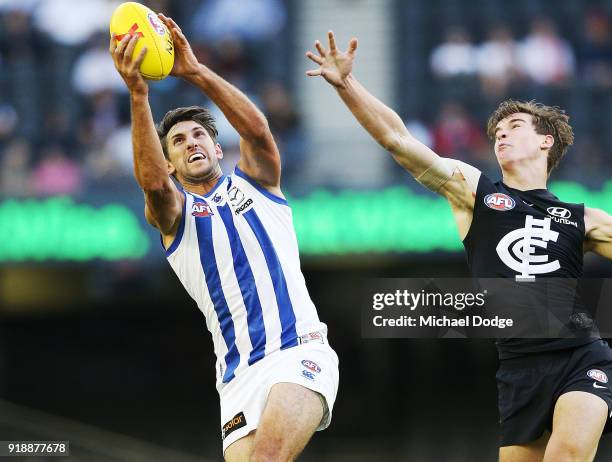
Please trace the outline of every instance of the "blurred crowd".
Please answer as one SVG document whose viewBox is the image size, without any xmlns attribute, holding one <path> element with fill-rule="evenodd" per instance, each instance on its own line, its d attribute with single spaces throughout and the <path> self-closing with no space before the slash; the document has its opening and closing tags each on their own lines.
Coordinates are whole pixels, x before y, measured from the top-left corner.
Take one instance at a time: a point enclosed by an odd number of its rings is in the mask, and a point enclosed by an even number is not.
<svg viewBox="0 0 612 462">
<path fill-rule="evenodd" d="M 108 22 L 117 0 L 0 0 L 0 157 L 0 195 L 17 197 L 62 194 L 79 195 L 133 187 L 129 111 L 125 86 L 114 69 L 108 50 Z M 612 131 L 606 126 L 612 117 L 612 37 L 610 9 L 594 7 L 571 19 L 575 25 L 567 35 L 551 17 L 535 17 L 523 31 L 506 24 L 491 23 L 486 31 L 465 24 L 426 31 L 422 48 L 427 60 L 417 94 L 420 99 L 401 107 L 401 97 L 397 104 L 412 132 L 442 155 L 465 159 L 488 171 L 495 168 L 491 145 L 483 133 L 487 116 L 500 100 L 510 96 L 559 103 L 570 113 L 577 139 L 572 156 L 561 164 L 560 174 L 589 183 L 610 178 L 611 166 Z M 307 157 L 308 140 L 295 99 L 292 64 L 295 51 L 291 14 L 296 2 L 285 0 L 152 0 L 143 3 L 176 19 L 188 37 L 199 59 L 247 93 L 266 114 L 283 155 L 283 183 L 289 191 Z M 150 101 L 157 121 L 173 106 L 198 104 L 211 105 L 198 91 L 178 79 L 170 78 L 151 84 Z M 223 119 L 219 124 L 219 140 L 225 151 L 224 170 L 229 171 L 238 158 L 238 137 Z M 414 88 L 405 88 L 401 92 L 414 92 Z"/>
<path fill-rule="evenodd" d="M 518 99 L 535 99 L 546 104 L 560 105 L 567 111 L 576 134 L 576 143 L 553 177 L 578 180 L 596 187 L 603 181 L 610 179 L 612 171 L 612 136 L 608 127 L 612 112 L 612 45 L 611 10 L 601 7 L 585 8 L 581 17 L 570 18 L 574 26 L 571 34 L 565 35 L 553 17 L 525 15 L 518 26 L 512 27 L 506 23 L 491 22 L 487 28 L 454 25 L 443 29 L 441 41 L 433 44 L 427 57 L 429 70 L 425 78 L 431 80 L 427 114 L 408 118 L 408 126 L 440 155 L 456 157 L 475 164 L 489 172 L 497 170 L 490 143 L 485 136 L 484 128 L 488 116 L 501 100 L 510 97 Z M 522 33 L 520 29 L 523 24 L 528 25 Z"/>
<path fill-rule="evenodd" d="M 76 196 L 92 193 L 133 188 L 130 130 L 129 101 L 124 84 L 115 70 L 109 52 L 108 23 L 113 10 L 121 2 L 105 0 L 0 0 L 0 64 L 3 69 L 0 79 L 0 195 L 17 197 L 68 194 Z M 162 11 L 176 20 L 188 37 L 199 59 L 248 94 L 268 116 L 270 125 L 285 156 L 285 173 L 289 178 L 302 157 L 303 137 L 300 118 L 288 90 L 287 39 L 287 14 L 285 3 L 280 0 L 154 0 L 143 2 L 156 11 Z M 198 104 L 210 107 L 210 102 L 198 91 L 178 79 L 169 78 L 150 85 L 150 99 L 155 119 L 159 120 L 167 110 L 177 106 Z M 225 152 L 224 170 L 230 170 L 237 159 L 239 139 L 225 121 L 219 121 L 219 140 Z"/>
</svg>

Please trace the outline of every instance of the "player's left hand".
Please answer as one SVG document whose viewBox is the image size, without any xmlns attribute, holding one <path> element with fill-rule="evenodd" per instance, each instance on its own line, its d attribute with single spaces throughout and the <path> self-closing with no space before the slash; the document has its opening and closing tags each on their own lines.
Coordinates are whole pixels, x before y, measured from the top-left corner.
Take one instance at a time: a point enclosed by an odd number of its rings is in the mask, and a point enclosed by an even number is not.
<svg viewBox="0 0 612 462">
<path fill-rule="evenodd" d="M 170 74 L 174 76 L 185 78 L 198 73 L 199 63 L 190 45 L 182 31 L 172 18 L 167 17 L 160 12 L 157 17 L 167 26 L 172 36 L 175 56 L 173 68 Z"/>
<path fill-rule="evenodd" d="M 306 52 L 306 56 L 317 64 L 319 64 L 319 68 L 315 70 L 310 70 L 305 73 L 309 76 L 322 76 L 329 83 L 337 87 L 343 87 L 345 78 L 351 73 L 357 45 L 357 39 L 353 38 L 349 41 L 349 45 L 346 52 L 342 52 L 337 49 L 334 35 L 332 31 L 328 31 L 329 50 L 326 50 L 318 40 L 314 43 L 320 55 L 316 55 L 310 51 Z"/>
<path fill-rule="evenodd" d="M 118 72 L 126 84 L 131 94 L 146 94 L 148 91 L 148 86 L 140 71 L 140 66 L 143 61 L 147 51 L 147 47 L 143 47 L 138 56 L 133 58 L 135 47 L 139 37 L 137 34 L 127 34 L 117 43 L 115 32 L 110 37 L 109 52 L 113 59 L 114 64 Z"/>
</svg>

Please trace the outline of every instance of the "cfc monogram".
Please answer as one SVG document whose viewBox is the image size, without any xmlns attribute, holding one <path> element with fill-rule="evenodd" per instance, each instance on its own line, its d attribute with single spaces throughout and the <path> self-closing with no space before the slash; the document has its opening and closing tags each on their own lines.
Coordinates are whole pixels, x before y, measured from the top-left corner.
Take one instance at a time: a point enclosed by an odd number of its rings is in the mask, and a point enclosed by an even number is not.
<svg viewBox="0 0 612 462">
<path fill-rule="evenodd" d="M 559 233 L 550 229 L 551 218 L 537 219 L 527 214 L 524 228 L 520 228 L 505 235 L 499 242 L 496 248 L 497 253 L 504 264 L 513 270 L 519 273 L 516 277 L 517 280 L 533 280 L 536 274 L 543 274 L 553 272 L 559 269 L 560 265 L 558 260 L 548 261 L 549 255 L 534 255 L 535 247 L 546 248 L 550 240 L 556 243 Z"/>
</svg>

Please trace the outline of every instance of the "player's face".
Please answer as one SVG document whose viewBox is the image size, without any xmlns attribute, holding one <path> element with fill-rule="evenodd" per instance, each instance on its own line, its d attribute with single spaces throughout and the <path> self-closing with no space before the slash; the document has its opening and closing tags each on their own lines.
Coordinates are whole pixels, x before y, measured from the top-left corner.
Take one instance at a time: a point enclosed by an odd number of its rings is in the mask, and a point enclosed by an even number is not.
<svg viewBox="0 0 612 462">
<path fill-rule="evenodd" d="M 533 124 L 531 115 L 524 113 L 515 113 L 503 119 L 497 124 L 495 136 L 495 144 L 494 148 L 497 159 L 502 169 L 506 167 L 510 167 L 513 163 L 527 161 L 531 159 L 535 159 L 541 156 L 546 156 L 546 149 L 550 148 L 549 143 L 552 138 L 548 135 L 541 135 L 537 133 Z"/>
<path fill-rule="evenodd" d="M 195 180 L 208 176 L 219 166 L 219 160 L 223 155 L 219 143 L 215 144 L 205 128 L 195 121 L 182 121 L 174 125 L 169 131 L 166 139 L 168 156 L 171 164 L 176 171 L 179 178 Z"/>
</svg>

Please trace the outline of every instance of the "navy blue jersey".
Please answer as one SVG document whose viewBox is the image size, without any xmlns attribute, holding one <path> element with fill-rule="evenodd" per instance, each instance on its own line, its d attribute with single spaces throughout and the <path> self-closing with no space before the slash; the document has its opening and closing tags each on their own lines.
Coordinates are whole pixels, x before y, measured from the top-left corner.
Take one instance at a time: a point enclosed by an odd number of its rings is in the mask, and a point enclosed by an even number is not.
<svg viewBox="0 0 612 462">
<path fill-rule="evenodd" d="M 478 183 L 472 221 L 469 231 L 463 242 L 467 255 L 470 272 L 474 278 L 512 278 L 518 281 L 527 281 L 539 278 L 581 278 L 583 273 L 583 244 L 585 236 L 584 205 L 564 202 L 545 189 L 522 191 L 509 187 L 501 181 L 494 183 L 485 175 L 481 175 Z M 571 348 L 594 341 L 594 337 L 584 338 L 544 339 L 506 339 L 496 342 L 501 359 L 537 352 Z"/>
</svg>

